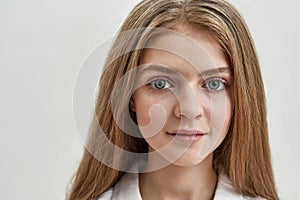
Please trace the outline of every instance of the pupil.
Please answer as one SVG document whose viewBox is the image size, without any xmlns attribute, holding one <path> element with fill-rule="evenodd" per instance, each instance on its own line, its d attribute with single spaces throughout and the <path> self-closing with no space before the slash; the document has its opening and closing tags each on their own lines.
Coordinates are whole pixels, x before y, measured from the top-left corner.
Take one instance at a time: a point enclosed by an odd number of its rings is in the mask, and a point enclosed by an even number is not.
<svg viewBox="0 0 300 200">
<path fill-rule="evenodd" d="M 210 87 L 213 89 L 215 89 L 219 87 L 219 82 L 215 81 L 211 81 L 213 82 L 210 82 Z"/>
<path fill-rule="evenodd" d="M 155 87 L 159 89 L 160 89 L 164 88 L 166 83 L 165 82 L 164 80 L 159 80 L 155 82 Z"/>
</svg>

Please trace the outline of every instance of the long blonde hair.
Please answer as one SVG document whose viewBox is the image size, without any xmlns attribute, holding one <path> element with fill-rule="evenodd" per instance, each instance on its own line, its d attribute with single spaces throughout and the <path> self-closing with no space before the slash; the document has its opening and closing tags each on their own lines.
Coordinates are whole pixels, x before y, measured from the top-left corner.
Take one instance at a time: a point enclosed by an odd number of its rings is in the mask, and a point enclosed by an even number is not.
<svg viewBox="0 0 300 200">
<path fill-rule="evenodd" d="M 266 115 L 265 97 L 262 79 L 254 44 L 248 29 L 243 19 L 234 7 L 224 0 L 144 0 L 137 5 L 129 15 L 123 24 L 119 32 L 120 33 L 133 29 L 140 29 L 140 31 L 125 38 L 117 37 L 110 51 L 107 62 L 109 66 L 102 74 L 99 85 L 99 94 L 96 101 L 95 112 L 99 124 L 106 136 L 112 143 L 125 150 L 135 152 L 147 152 L 148 147 L 144 139 L 130 136 L 117 126 L 114 116 L 122 119 L 122 112 L 129 107 L 124 102 L 131 98 L 130 94 L 133 76 L 129 76 L 124 90 L 118 93 L 118 98 L 123 100 L 117 106 L 118 113 L 113 115 L 111 108 L 112 95 L 111 90 L 125 73 L 137 66 L 142 53 L 141 47 L 147 42 L 146 35 L 150 33 L 146 31 L 145 27 L 155 28 L 160 27 L 172 29 L 175 24 L 184 23 L 196 29 L 208 31 L 216 37 L 228 58 L 233 71 L 233 90 L 234 112 L 229 131 L 224 141 L 214 152 L 213 165 L 216 171 L 223 171 L 229 177 L 235 190 L 239 193 L 253 197 L 261 197 L 274 200 L 279 199 L 276 190 L 270 156 Z M 96 159 L 86 148 L 83 157 L 74 179 L 68 199 L 73 200 L 95 199 L 122 178 L 123 172 L 110 168 Z M 125 165 L 122 161 L 122 155 L 109 152 L 101 146 L 101 141 L 92 140 L 90 144 L 104 156 L 113 155 L 113 162 Z M 114 55 L 121 55 L 112 61 Z M 126 51 L 129 49 L 137 49 L 133 51 Z M 95 129 L 94 134 L 99 130 Z"/>
</svg>

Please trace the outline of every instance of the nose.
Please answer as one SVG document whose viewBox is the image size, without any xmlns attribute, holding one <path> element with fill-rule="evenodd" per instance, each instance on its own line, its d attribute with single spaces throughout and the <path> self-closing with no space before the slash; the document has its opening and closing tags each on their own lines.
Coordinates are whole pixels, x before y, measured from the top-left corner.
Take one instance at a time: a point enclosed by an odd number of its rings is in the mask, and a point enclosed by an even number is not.
<svg viewBox="0 0 300 200">
<path fill-rule="evenodd" d="M 200 94 L 199 89 L 197 86 L 193 86 L 192 84 L 188 84 L 182 88 L 181 89 L 181 90 L 175 94 L 178 100 L 175 109 L 175 113 L 176 117 L 181 118 L 186 118 L 191 120 L 200 118 L 203 114 L 204 110 L 203 99 Z"/>
</svg>

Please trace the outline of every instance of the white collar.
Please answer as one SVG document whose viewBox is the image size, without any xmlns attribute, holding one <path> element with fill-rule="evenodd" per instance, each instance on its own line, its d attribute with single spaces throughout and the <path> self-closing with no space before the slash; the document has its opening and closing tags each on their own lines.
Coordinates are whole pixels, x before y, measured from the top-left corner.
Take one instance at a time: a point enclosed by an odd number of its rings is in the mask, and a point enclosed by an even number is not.
<svg viewBox="0 0 300 200">
<path fill-rule="evenodd" d="M 141 195 L 139 189 L 139 177 L 138 173 L 126 173 L 117 183 L 114 188 L 110 188 L 107 192 L 103 193 L 98 200 L 142 200 Z M 225 175 L 221 174 L 218 178 L 218 182 L 217 187 L 215 193 L 214 200 L 262 200 L 262 198 L 253 198 L 244 196 L 234 191 L 230 181 Z"/>
</svg>

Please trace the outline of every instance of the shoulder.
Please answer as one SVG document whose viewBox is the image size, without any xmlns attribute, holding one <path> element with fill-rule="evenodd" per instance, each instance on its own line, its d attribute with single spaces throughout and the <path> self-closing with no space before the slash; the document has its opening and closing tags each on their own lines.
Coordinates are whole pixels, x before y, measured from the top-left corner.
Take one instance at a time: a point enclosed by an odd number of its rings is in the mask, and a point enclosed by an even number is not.
<svg viewBox="0 0 300 200">
<path fill-rule="evenodd" d="M 111 200 L 112 199 L 113 189 L 114 188 L 111 188 L 99 196 L 97 200 Z"/>
<path fill-rule="evenodd" d="M 132 173 L 126 173 L 117 183 L 116 185 L 108 190 L 100 196 L 97 200 L 128 200 L 126 199 L 135 200 L 142 200 L 141 196 L 139 191 L 138 174 Z M 242 194 L 236 192 L 227 176 L 220 174 L 218 178 L 218 182 L 215 194 L 214 200 L 266 200 L 263 198 L 255 197 L 255 198 L 242 195 Z"/>
<path fill-rule="evenodd" d="M 258 197 L 253 197 L 245 196 L 241 194 L 236 192 L 233 187 L 231 182 L 228 177 L 223 174 L 220 174 L 218 180 L 217 188 L 216 189 L 215 196 L 214 200 L 265 200 L 264 198 Z"/>
</svg>

